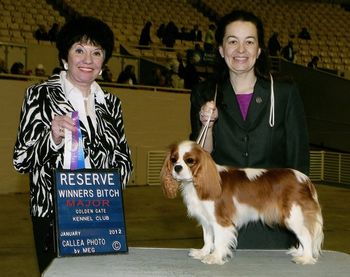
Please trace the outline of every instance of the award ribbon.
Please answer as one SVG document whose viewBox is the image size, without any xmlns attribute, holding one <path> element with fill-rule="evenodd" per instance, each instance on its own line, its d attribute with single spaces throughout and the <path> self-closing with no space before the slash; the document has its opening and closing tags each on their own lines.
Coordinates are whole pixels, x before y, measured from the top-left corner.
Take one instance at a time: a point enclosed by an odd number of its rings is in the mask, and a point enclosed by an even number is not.
<svg viewBox="0 0 350 277">
<path fill-rule="evenodd" d="M 70 168 L 71 170 L 80 169 L 84 169 L 85 167 L 84 155 L 82 137 L 79 120 L 78 111 L 73 111 L 71 116 L 73 120 L 76 127 L 75 131 L 72 132 L 72 136 L 71 157 L 71 161 Z"/>
</svg>

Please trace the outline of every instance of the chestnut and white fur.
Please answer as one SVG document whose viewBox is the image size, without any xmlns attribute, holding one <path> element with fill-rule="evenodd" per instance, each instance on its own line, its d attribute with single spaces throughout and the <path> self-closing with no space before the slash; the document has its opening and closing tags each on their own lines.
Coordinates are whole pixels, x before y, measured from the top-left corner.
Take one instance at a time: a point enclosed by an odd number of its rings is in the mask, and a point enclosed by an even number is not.
<svg viewBox="0 0 350 277">
<path fill-rule="evenodd" d="M 317 194 L 314 186 L 306 175 L 296 170 L 290 169 L 268 169 L 236 168 L 218 165 L 214 162 L 209 153 L 204 150 L 196 143 L 192 141 L 184 141 L 171 147 L 165 159 L 161 173 L 162 188 L 166 197 L 175 199 L 178 189 L 180 189 L 188 211 L 188 215 L 197 219 L 202 227 L 203 232 L 204 246 L 200 249 L 191 249 L 188 255 L 207 264 L 223 264 L 233 255 L 232 251 L 237 247 L 237 230 L 249 222 L 260 220 L 270 226 L 278 225 L 283 226 L 295 233 L 299 241 L 298 246 L 290 248 L 287 253 L 292 255 L 294 263 L 303 264 L 315 264 L 321 252 L 321 246 L 323 242 L 323 220 Z"/>
</svg>

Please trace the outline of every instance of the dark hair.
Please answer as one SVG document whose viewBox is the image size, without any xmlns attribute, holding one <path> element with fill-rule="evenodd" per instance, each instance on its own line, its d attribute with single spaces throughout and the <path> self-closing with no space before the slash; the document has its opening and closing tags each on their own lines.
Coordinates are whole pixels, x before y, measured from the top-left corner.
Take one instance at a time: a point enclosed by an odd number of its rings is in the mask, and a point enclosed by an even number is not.
<svg viewBox="0 0 350 277">
<path fill-rule="evenodd" d="M 61 72 L 62 68 L 60 67 L 55 67 L 52 71 L 52 75 L 57 74 L 59 74 Z"/>
<path fill-rule="evenodd" d="M 262 21 L 254 14 L 248 11 L 242 10 L 233 10 L 232 12 L 226 15 L 220 19 L 217 25 L 217 29 L 215 35 L 216 42 L 218 46 L 223 44 L 223 40 L 226 32 L 226 27 L 231 23 L 236 21 L 240 21 L 251 22 L 256 26 L 258 38 L 258 44 L 261 52 L 254 66 L 254 70 L 256 75 L 265 79 L 269 78 L 270 66 L 268 56 L 265 45 L 264 38 L 264 30 Z M 228 71 L 227 66 L 219 54 L 218 56 L 220 71 L 224 71 L 224 76 L 220 77 L 227 77 Z"/>
<path fill-rule="evenodd" d="M 312 61 L 317 62 L 319 61 L 319 57 L 317 56 L 313 56 L 312 59 Z"/>
<path fill-rule="evenodd" d="M 146 22 L 144 27 L 148 29 L 150 29 L 152 25 L 152 22 L 150 21 L 148 21 Z"/>
<path fill-rule="evenodd" d="M 132 73 L 135 67 L 132 65 L 129 64 L 125 66 L 124 71 L 127 73 Z"/>
<path fill-rule="evenodd" d="M 102 77 L 103 81 L 107 82 L 111 82 L 112 80 L 111 74 L 112 76 L 110 69 L 107 67 L 105 67 L 102 72 Z"/>
<path fill-rule="evenodd" d="M 56 44 L 59 54 L 59 60 L 62 66 L 62 59 L 67 61 L 69 49 L 71 48 L 74 43 L 81 42 L 88 42 L 101 47 L 105 52 L 104 64 L 106 64 L 111 56 L 114 48 L 114 36 L 113 32 L 107 24 L 100 20 L 96 18 L 87 16 L 80 16 L 74 18 L 70 20 L 63 26 L 58 34 Z"/>
<path fill-rule="evenodd" d="M 11 74 L 24 74 L 24 72 L 20 72 L 24 70 L 24 66 L 23 63 L 19 62 L 14 62 L 16 63 L 12 63 L 14 64 L 12 65 L 10 70 Z"/>
</svg>

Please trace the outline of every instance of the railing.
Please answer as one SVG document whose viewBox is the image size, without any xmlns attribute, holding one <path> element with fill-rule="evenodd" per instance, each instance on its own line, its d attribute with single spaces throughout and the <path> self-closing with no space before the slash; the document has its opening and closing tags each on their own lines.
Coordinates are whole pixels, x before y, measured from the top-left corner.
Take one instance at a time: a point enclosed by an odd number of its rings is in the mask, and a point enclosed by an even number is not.
<svg viewBox="0 0 350 277">
<path fill-rule="evenodd" d="M 10 66 L 15 62 L 22 62 L 24 66 L 24 68 L 27 68 L 28 51 L 27 47 L 23 44 L 0 42 L 0 59 L 2 59 L 5 61 L 5 65 L 8 70 L 10 70 Z"/>
<path fill-rule="evenodd" d="M 168 87 L 163 87 L 144 85 L 132 85 L 119 83 L 111 82 L 105 82 L 97 80 L 99 84 L 103 87 L 110 87 L 132 89 L 139 89 L 145 91 L 150 91 L 157 92 L 155 91 L 163 92 L 182 93 L 190 93 L 190 90 L 186 89 L 180 89 Z"/>
<path fill-rule="evenodd" d="M 346 153 L 331 152 L 325 151 L 310 151 L 310 176 L 311 180 L 316 181 L 322 181 L 350 185 L 350 154 Z"/>
</svg>

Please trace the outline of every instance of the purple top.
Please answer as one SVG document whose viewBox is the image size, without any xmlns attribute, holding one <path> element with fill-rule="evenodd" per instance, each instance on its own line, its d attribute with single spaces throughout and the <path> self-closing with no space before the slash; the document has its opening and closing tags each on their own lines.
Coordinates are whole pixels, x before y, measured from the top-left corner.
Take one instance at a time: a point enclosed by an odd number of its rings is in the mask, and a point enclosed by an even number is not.
<svg viewBox="0 0 350 277">
<path fill-rule="evenodd" d="M 236 97 L 239 104 L 242 115 L 244 120 L 246 120 L 247 113 L 251 99 L 252 99 L 253 93 L 249 93 L 247 94 L 236 94 Z"/>
</svg>

